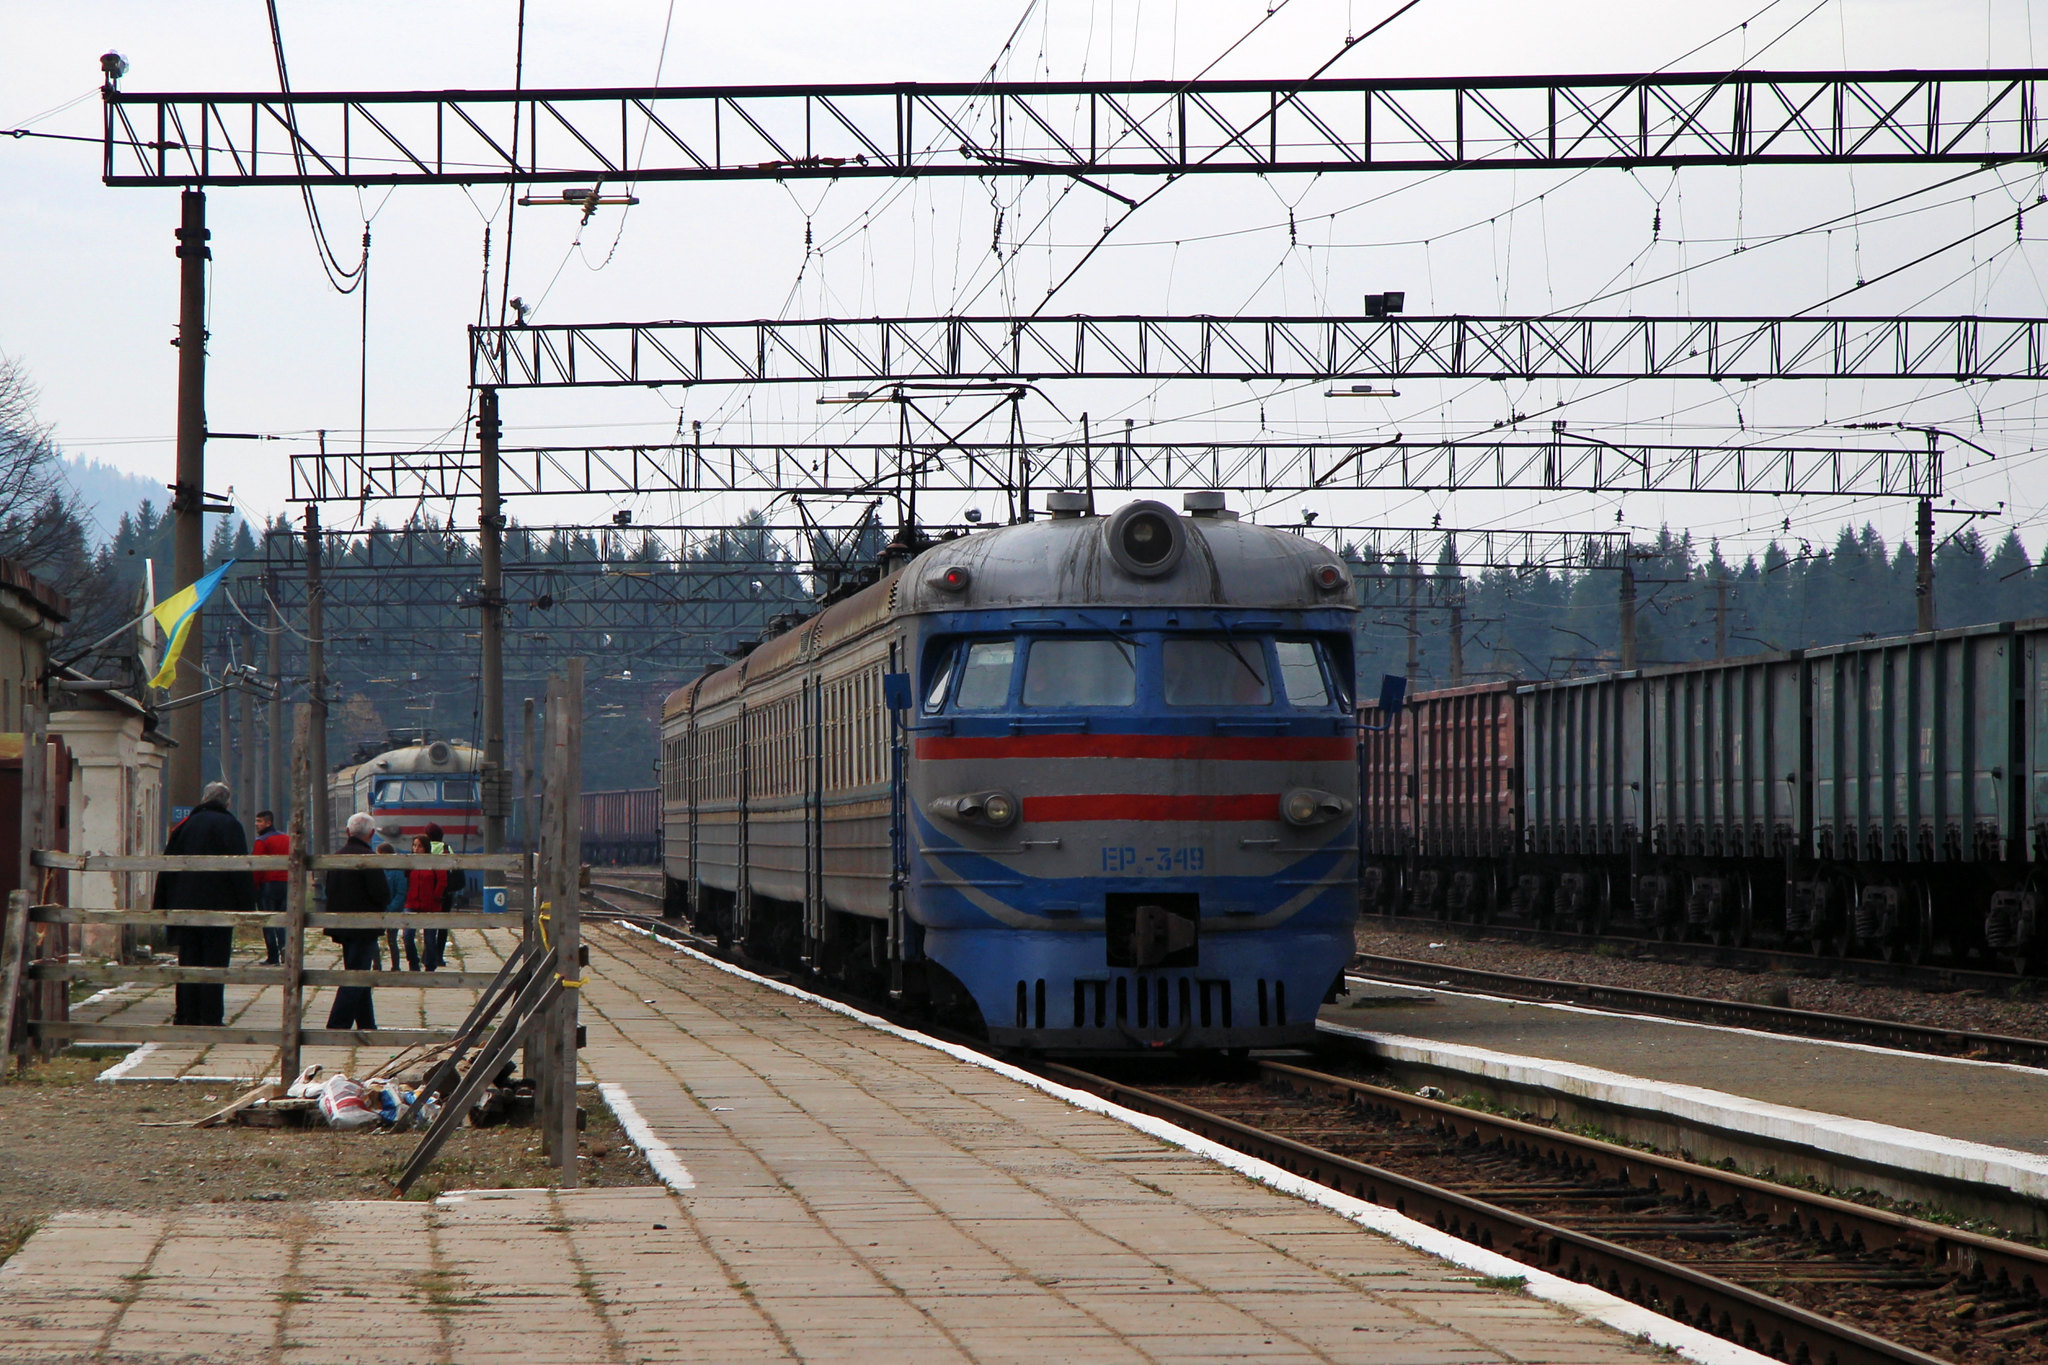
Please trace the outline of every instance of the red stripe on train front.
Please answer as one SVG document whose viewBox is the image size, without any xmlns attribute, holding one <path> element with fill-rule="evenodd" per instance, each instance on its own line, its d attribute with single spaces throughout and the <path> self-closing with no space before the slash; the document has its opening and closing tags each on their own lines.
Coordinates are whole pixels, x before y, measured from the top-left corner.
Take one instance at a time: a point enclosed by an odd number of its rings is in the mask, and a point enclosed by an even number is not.
<svg viewBox="0 0 2048 1365">
<path fill-rule="evenodd" d="M 1026 797 L 1022 801 L 1022 818 L 1027 822 L 1140 821 L 1271 821 L 1280 818 L 1278 793 L 1221 795 L 1098 794 Z"/>
<path fill-rule="evenodd" d="M 1080 733 L 1007 736 L 929 736 L 916 739 L 916 757 L 928 760 L 1027 758 L 1120 758 L 1258 761 L 1356 761 L 1356 741 L 1346 736 L 1219 736 Z"/>
</svg>

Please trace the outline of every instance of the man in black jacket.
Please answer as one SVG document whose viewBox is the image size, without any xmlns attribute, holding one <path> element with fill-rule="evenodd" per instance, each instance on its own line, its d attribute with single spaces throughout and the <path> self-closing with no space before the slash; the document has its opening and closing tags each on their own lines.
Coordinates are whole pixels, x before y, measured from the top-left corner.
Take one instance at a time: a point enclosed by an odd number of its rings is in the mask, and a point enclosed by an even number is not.
<svg viewBox="0 0 2048 1365">
<path fill-rule="evenodd" d="M 152 904 L 157 909 L 177 910 L 250 911 L 255 908 L 255 884 L 250 870 L 231 871 L 165 871 L 157 874 Z M 167 855 L 248 855 L 247 832 L 229 809 L 231 793 L 226 784 L 215 782 L 204 788 L 201 803 L 171 830 L 164 850 Z M 232 959 L 233 928 L 222 926 L 171 926 L 166 935 L 178 951 L 180 966 L 226 968 Z M 217 983 L 179 983 L 175 989 L 174 1024 L 219 1026 L 224 1023 L 224 985 Z"/>
<path fill-rule="evenodd" d="M 325 910 L 330 913 L 384 913 L 390 901 L 389 884 L 382 869 L 334 869 L 325 874 Z M 371 986 L 341 986 L 337 990 L 327 1023 L 328 1029 L 376 1029 Z M 374 969 L 381 930 L 375 927 L 327 928 L 326 935 L 342 945 L 344 970 L 367 971 Z M 373 818 L 365 812 L 351 815 L 346 825 L 347 840 L 339 851 L 343 855 L 366 855 L 374 852 L 370 840 L 376 832 Z"/>
</svg>

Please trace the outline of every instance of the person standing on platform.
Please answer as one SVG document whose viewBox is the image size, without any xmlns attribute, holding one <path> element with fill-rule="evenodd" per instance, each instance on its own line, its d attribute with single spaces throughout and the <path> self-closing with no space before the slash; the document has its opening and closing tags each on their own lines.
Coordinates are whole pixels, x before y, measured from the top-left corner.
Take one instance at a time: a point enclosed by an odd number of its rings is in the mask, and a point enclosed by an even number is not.
<svg viewBox="0 0 2048 1365">
<path fill-rule="evenodd" d="M 157 873 L 152 905 L 161 910 L 252 911 L 255 907 L 255 883 L 249 870 L 167 871 Z M 246 834 L 239 820 L 230 813 L 231 789 L 217 781 L 204 787 L 201 803 L 171 829 L 164 850 L 170 856 L 221 855 L 246 856 L 250 851 Z M 231 926 L 173 926 L 166 935 L 178 951 L 180 966 L 224 968 L 230 965 L 234 932 Z M 173 1024 L 217 1026 L 225 1024 L 223 983 L 193 982 L 176 985 Z"/>
<path fill-rule="evenodd" d="M 288 871 L 256 871 L 253 875 L 258 900 L 258 908 L 267 914 L 284 914 L 287 908 Z M 260 810 L 255 817 L 256 838 L 252 852 L 264 856 L 284 856 L 290 852 L 290 836 L 275 828 L 273 812 Z M 263 930 L 266 948 L 265 965 L 281 965 L 288 931 L 282 926 L 266 926 Z"/>
<path fill-rule="evenodd" d="M 333 914 L 382 914 L 388 909 L 391 888 L 382 870 L 371 868 L 347 868 L 327 871 L 325 882 L 326 911 Z M 329 1029 L 376 1029 L 372 988 L 368 986 L 339 986 L 326 1024 Z M 344 971 L 373 971 L 382 930 L 375 926 L 330 928 L 323 932 L 342 945 Z M 371 855 L 375 823 L 368 813 L 350 815 L 346 825 L 347 840 L 339 851 L 340 855 Z"/>
<path fill-rule="evenodd" d="M 405 869 L 391 868 L 383 870 L 391 896 L 386 909 L 391 913 L 404 913 L 408 908 L 408 892 L 409 874 Z M 404 944 L 408 965 L 407 970 L 416 972 L 420 970 L 417 935 L 413 929 L 408 928 L 403 931 Z M 385 940 L 390 952 L 393 972 L 398 970 L 399 958 L 400 932 L 396 927 L 385 930 Z M 389 842 L 381 842 L 375 847 L 379 855 L 395 855 L 398 850 Z"/>
<path fill-rule="evenodd" d="M 438 903 L 430 908 L 443 912 L 452 911 L 463 890 L 465 874 L 459 871 L 442 871 Z M 425 970 L 435 971 L 445 964 L 445 955 L 448 933 L 447 929 L 428 929 L 423 931 L 425 942 L 424 948 Z M 444 832 L 438 824 L 428 823 L 424 833 L 424 848 L 419 846 L 422 841 L 416 840 L 415 850 L 445 856 L 452 856 L 453 851 L 445 841 Z"/>
</svg>

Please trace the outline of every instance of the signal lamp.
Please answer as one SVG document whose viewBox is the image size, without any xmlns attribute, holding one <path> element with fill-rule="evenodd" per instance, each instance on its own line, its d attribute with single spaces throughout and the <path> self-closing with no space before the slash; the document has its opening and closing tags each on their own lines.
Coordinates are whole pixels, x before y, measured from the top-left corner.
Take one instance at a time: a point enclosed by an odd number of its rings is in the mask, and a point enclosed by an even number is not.
<svg viewBox="0 0 2048 1365">
<path fill-rule="evenodd" d="M 1344 575 L 1341 569 L 1333 564 L 1325 564 L 1312 571 L 1312 579 L 1315 586 L 1322 591 L 1334 591 L 1343 585 Z"/>
<path fill-rule="evenodd" d="M 971 584 L 971 573 L 966 567 L 954 566 L 946 569 L 931 580 L 933 586 L 943 591 L 954 593 L 964 593 Z"/>
</svg>

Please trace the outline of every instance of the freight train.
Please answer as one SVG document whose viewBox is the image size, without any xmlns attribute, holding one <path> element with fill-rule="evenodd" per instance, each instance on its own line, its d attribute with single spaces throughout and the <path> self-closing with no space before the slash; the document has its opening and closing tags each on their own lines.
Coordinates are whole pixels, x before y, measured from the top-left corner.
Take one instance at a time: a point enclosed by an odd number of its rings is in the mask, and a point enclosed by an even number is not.
<svg viewBox="0 0 2048 1365">
<path fill-rule="evenodd" d="M 481 752 L 468 744 L 426 738 L 407 741 L 395 739 L 386 748 L 359 753 L 356 762 L 332 772 L 328 778 L 329 828 L 339 838 L 351 813 L 369 812 L 380 836 L 401 852 L 409 852 L 412 836 L 425 833 L 428 824 L 439 825 L 451 853 L 482 853 Z M 481 879 L 478 873 L 463 873 L 466 885 L 460 903 L 479 903 Z"/>
<path fill-rule="evenodd" d="M 1340 558 L 1299 536 L 1238 521 L 1216 494 L 1189 494 L 1186 517 L 1149 500 L 1097 517 L 1086 494 L 1050 494 L 1051 517 L 948 539 L 666 699 L 661 735 L 664 888 L 670 911 L 755 956 L 915 1001 L 1002 1046 L 1042 1050 L 1234 1049 L 1303 1043 L 1354 950 L 1358 845 L 1353 583 Z"/>
<path fill-rule="evenodd" d="M 1530 684 L 1506 683 L 1417 694 L 1383 732 L 1362 736 L 1362 905 L 1366 912 L 1515 923 L 1619 935 L 1770 943 L 1827 955 L 1977 962 L 2026 972 L 2043 968 L 2048 926 L 2040 905 L 2048 866 L 2048 621 L 1965 628 L 1811 649 Z"/>
<path fill-rule="evenodd" d="M 585 792 L 580 797 L 581 861 L 592 866 L 621 866 L 652 867 L 660 862 L 661 818 L 661 790 L 652 787 Z M 511 802 L 507 833 L 510 847 L 524 851 L 527 826 L 524 819 L 525 799 L 516 795 Z"/>
</svg>

